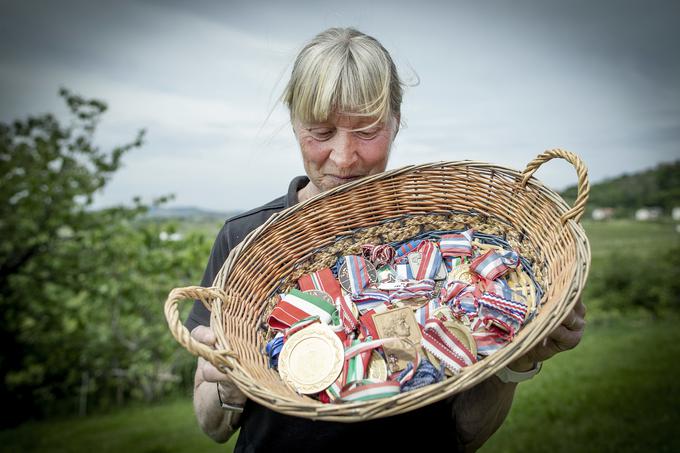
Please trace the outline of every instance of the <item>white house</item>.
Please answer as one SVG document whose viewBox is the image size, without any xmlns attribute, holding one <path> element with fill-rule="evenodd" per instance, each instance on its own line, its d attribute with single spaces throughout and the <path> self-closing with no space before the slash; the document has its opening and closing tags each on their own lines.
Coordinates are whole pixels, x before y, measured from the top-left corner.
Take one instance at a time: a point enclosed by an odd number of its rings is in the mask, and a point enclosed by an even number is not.
<svg viewBox="0 0 680 453">
<path fill-rule="evenodd" d="M 602 208 L 596 208 L 593 210 L 591 215 L 593 220 L 600 221 L 610 219 L 613 217 L 615 211 L 614 208 L 608 207 Z"/>
<path fill-rule="evenodd" d="M 646 207 L 638 209 L 635 213 L 635 219 L 639 221 L 646 221 L 655 220 L 660 218 L 663 210 L 659 207 Z"/>
<path fill-rule="evenodd" d="M 676 221 L 680 221 L 680 206 L 677 206 L 672 209 L 672 219 Z"/>
</svg>

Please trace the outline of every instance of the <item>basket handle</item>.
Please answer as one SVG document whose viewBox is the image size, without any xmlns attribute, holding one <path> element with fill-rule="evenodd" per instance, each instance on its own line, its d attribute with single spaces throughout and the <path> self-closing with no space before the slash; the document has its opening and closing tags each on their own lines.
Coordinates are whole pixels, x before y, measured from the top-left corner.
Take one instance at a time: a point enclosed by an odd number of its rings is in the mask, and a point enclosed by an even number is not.
<svg viewBox="0 0 680 453">
<path fill-rule="evenodd" d="M 212 306 L 211 301 L 216 299 L 217 305 L 221 306 L 221 303 L 226 300 L 227 296 L 225 292 L 216 287 L 208 288 L 197 286 L 190 286 L 182 288 L 176 288 L 171 291 L 164 305 L 164 311 L 167 322 L 173 337 L 186 349 L 193 354 L 201 357 L 208 361 L 219 369 L 224 368 L 230 370 L 233 368 L 232 359 L 238 360 L 238 356 L 232 351 L 223 346 L 221 349 L 214 349 L 194 339 L 189 331 L 180 320 L 178 306 L 179 301 L 199 299 L 208 307 Z"/>
<path fill-rule="evenodd" d="M 525 187 L 528 181 L 539 167 L 544 163 L 554 158 L 561 158 L 566 160 L 574 166 L 576 170 L 578 179 L 577 192 L 577 198 L 572 208 L 562 215 L 561 220 L 563 224 L 572 219 L 578 223 L 584 213 L 587 200 L 589 196 L 590 187 L 587 173 L 587 169 L 584 163 L 579 156 L 571 152 L 560 149 L 552 149 L 545 151 L 528 163 L 523 173 L 523 178 L 521 182 L 521 187 Z"/>
</svg>

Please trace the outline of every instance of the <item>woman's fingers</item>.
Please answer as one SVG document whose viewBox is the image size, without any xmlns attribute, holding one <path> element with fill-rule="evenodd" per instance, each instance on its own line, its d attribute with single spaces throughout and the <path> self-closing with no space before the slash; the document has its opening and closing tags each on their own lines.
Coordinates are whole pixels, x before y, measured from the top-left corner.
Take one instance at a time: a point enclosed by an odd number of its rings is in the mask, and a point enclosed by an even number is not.
<svg viewBox="0 0 680 453">
<path fill-rule="evenodd" d="M 191 335 L 195 340 L 206 345 L 210 346 L 214 346 L 215 342 L 216 342 L 216 338 L 214 334 L 210 328 L 205 326 L 198 326 L 192 330 Z"/>
</svg>

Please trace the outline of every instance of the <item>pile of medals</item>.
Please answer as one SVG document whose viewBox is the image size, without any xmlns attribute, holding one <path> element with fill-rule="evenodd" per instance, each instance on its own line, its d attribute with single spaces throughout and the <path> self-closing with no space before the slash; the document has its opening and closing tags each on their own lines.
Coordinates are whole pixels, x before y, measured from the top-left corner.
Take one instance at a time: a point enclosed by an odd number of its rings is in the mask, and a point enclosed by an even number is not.
<svg viewBox="0 0 680 453">
<path fill-rule="evenodd" d="M 299 278 L 296 287 L 278 296 L 268 320 L 269 327 L 277 334 L 265 348 L 271 365 L 277 368 L 282 379 L 298 392 L 328 403 L 368 400 L 390 396 L 437 382 L 488 356 L 510 341 L 535 312 L 542 292 L 532 273 L 530 263 L 500 238 L 470 230 L 439 232 L 394 244 L 362 245 L 362 255 L 345 255 L 331 268 L 325 268 Z"/>
</svg>

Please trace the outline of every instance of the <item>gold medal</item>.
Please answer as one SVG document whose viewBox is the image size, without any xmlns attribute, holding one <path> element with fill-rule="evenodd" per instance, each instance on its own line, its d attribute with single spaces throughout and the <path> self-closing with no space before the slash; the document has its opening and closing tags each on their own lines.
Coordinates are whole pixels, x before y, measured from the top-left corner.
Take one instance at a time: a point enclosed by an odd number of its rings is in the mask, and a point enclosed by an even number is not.
<svg viewBox="0 0 680 453">
<path fill-rule="evenodd" d="M 279 357 L 279 371 L 281 378 L 292 386 L 301 394 L 312 394 L 317 393 L 327 388 L 336 381 L 342 370 L 344 359 L 344 348 L 338 336 L 328 326 L 321 324 L 312 324 L 289 337 L 281 350 Z"/>
<path fill-rule="evenodd" d="M 472 284 L 473 282 L 473 274 L 471 270 L 469 265 L 465 264 L 460 264 L 462 265 L 455 266 L 451 271 L 448 276 L 448 281 L 461 281 L 465 283 Z"/>
<path fill-rule="evenodd" d="M 367 377 L 372 380 L 382 382 L 386 381 L 388 376 L 388 370 L 386 361 L 383 358 L 378 352 L 373 351 L 368 365 Z"/>
<path fill-rule="evenodd" d="M 380 338 L 398 338 L 408 341 L 394 342 L 389 342 L 382 346 L 387 358 L 389 370 L 392 373 L 406 368 L 407 364 L 415 360 L 415 354 L 414 345 L 420 345 L 421 339 L 420 329 L 411 308 L 407 307 L 393 309 L 382 313 L 373 315 L 373 320 Z"/>
<path fill-rule="evenodd" d="M 439 320 L 443 322 L 451 321 L 455 319 L 452 311 L 450 307 L 446 305 L 436 308 L 430 315 L 430 316 Z"/>
</svg>

